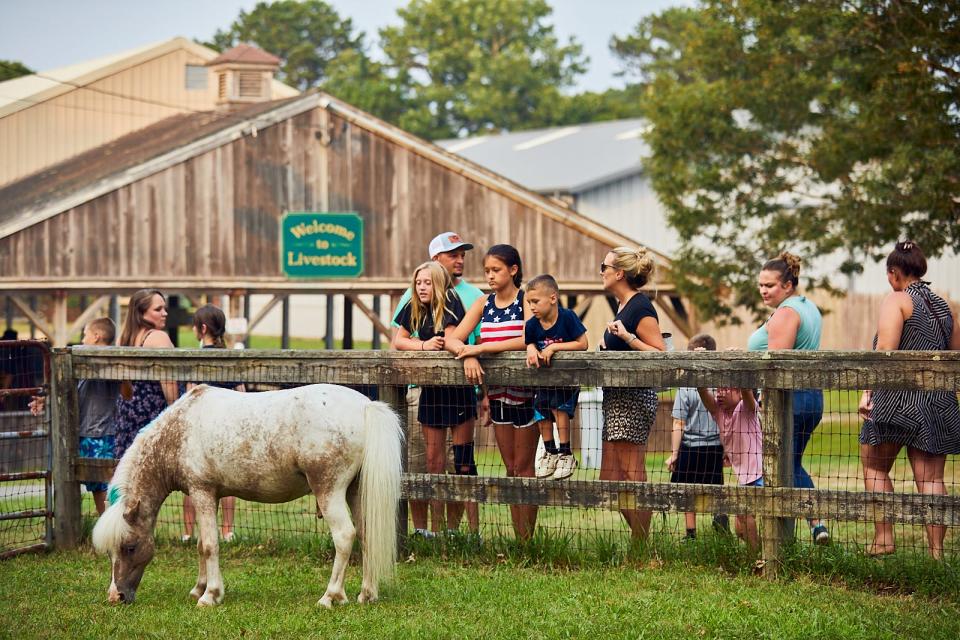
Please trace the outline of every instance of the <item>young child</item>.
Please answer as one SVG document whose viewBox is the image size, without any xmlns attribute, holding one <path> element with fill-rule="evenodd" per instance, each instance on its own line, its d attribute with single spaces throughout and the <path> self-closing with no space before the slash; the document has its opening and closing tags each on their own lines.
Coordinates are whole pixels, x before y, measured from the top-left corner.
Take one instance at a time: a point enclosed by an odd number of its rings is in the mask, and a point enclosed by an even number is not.
<svg viewBox="0 0 960 640">
<path fill-rule="evenodd" d="M 679 388 L 673 406 L 672 452 L 665 464 L 671 475 L 670 482 L 723 485 L 723 450 L 717 424 L 704 405 L 695 388 Z M 688 344 L 688 351 L 706 350 L 716 351 L 716 340 L 708 334 L 697 334 L 691 338 Z M 685 515 L 686 538 L 696 538 L 696 513 L 688 511 Z M 726 516 L 717 516 L 714 521 L 716 526 L 727 529 Z"/>
<path fill-rule="evenodd" d="M 533 315 L 525 324 L 524 336 L 527 347 L 527 367 L 538 367 L 543 364 L 549 367 L 553 354 L 559 351 L 583 351 L 588 349 L 588 340 L 585 327 L 574 312 L 565 308 L 560 308 L 558 302 L 559 290 L 556 280 L 550 275 L 541 275 L 531 280 L 526 287 L 526 299 Z M 539 421 L 539 430 L 545 447 L 543 456 L 538 459 L 536 465 L 536 478 L 566 479 L 572 475 L 578 464 L 571 450 L 570 421 L 575 413 L 580 387 L 565 388 L 540 388 L 534 395 L 534 407 L 542 417 Z M 559 446 L 554 442 L 553 424 L 556 420 L 559 442 Z"/>
<path fill-rule="evenodd" d="M 223 311 L 214 305 L 208 304 L 196 310 L 194 315 L 193 326 L 194 335 L 199 342 L 202 349 L 221 348 L 226 348 L 225 339 L 226 318 Z M 219 501 L 223 517 L 221 528 L 221 536 L 224 542 L 232 542 L 235 537 L 233 526 L 235 513 L 236 497 L 232 496 L 225 496 Z M 185 533 L 181 537 L 182 542 L 187 542 L 191 540 L 193 534 L 196 517 L 195 510 L 189 495 L 185 495 L 183 504 Z M 243 392 L 245 388 L 243 383 L 204 381 L 207 385 L 221 388 L 225 388 Z M 187 391 L 199 383 L 187 383 Z"/>
<path fill-rule="evenodd" d="M 120 390 L 120 381 L 84 379 L 79 381 L 77 386 L 80 424 L 79 433 L 79 448 L 78 452 L 80 457 L 103 459 L 114 459 L 116 419 L 116 403 Z M 116 324 L 108 317 L 102 317 L 92 321 L 85 326 L 83 333 L 82 344 L 88 346 L 113 346 L 116 336 Z M 95 506 L 98 514 L 103 515 L 108 485 L 103 482 L 87 482 L 84 487 L 93 494 Z M 33 415 L 39 415 L 43 413 L 45 402 L 44 397 L 34 397 L 29 406 Z"/>
<path fill-rule="evenodd" d="M 717 423 L 725 456 L 730 463 L 740 486 L 763 486 L 762 459 L 762 435 L 756 400 L 752 389 L 741 389 L 726 387 L 717 388 L 716 396 L 707 388 L 698 388 L 698 392 L 704 405 Z M 759 540 L 754 515 L 737 515 L 736 520 L 737 535 L 744 539 L 751 551 L 755 552 L 759 547 Z"/>
</svg>

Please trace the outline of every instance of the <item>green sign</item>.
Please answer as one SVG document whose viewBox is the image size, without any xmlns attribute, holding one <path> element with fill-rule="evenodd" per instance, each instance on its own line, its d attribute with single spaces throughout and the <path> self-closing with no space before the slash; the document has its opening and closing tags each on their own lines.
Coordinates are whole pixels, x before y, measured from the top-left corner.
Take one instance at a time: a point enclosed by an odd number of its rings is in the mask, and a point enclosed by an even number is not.
<svg viewBox="0 0 960 640">
<path fill-rule="evenodd" d="M 363 270 L 363 220 L 355 213 L 287 213 L 281 221 L 281 268 L 284 274 L 290 277 L 307 278 L 346 278 L 359 276 Z"/>
</svg>

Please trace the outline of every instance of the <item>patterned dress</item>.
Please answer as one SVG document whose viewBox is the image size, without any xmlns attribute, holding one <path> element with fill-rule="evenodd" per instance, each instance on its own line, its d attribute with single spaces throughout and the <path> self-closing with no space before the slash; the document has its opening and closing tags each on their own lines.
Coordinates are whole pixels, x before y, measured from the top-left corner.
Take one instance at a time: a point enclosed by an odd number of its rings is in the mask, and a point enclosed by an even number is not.
<svg viewBox="0 0 960 640">
<path fill-rule="evenodd" d="M 956 393 L 951 391 L 915 391 L 877 390 L 872 393 L 873 405 L 871 419 L 864 422 L 859 439 L 860 443 L 876 446 L 885 442 L 892 442 L 937 455 L 960 453 L 960 411 Z M 947 303 L 929 290 L 927 282 L 919 281 L 908 286 L 905 290 L 913 302 L 913 313 L 904 323 L 898 350 L 946 350 L 953 327 L 953 318 Z M 877 342 L 876 336 L 873 343 L 875 350 Z"/>
<path fill-rule="evenodd" d="M 145 427 L 167 407 L 167 402 L 160 383 L 156 381 L 132 381 L 133 392 L 131 399 L 127 401 L 121 394 L 117 399 L 117 419 L 115 439 L 115 458 L 119 460 L 132 443 L 139 431 Z M 150 332 L 146 332 L 143 341 L 145 341 Z"/>
</svg>

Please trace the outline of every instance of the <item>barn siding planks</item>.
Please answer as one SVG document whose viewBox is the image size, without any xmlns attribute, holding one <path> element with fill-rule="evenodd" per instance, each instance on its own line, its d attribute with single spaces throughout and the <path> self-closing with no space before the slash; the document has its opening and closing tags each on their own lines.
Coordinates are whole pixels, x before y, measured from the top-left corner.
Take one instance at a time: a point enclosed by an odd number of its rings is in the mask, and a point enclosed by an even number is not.
<svg viewBox="0 0 960 640">
<path fill-rule="evenodd" d="M 236 278 L 240 287 L 246 277 L 281 277 L 278 235 L 280 218 L 287 210 L 355 211 L 366 221 L 365 278 L 406 279 L 415 266 L 427 258 L 426 245 L 437 232 L 454 229 L 478 247 L 474 259 L 467 260 L 467 278 L 482 282 L 481 253 L 494 243 L 507 242 L 520 249 L 527 276 L 549 271 L 563 280 L 597 281 L 596 265 L 608 247 L 502 193 L 481 185 L 406 148 L 318 107 L 291 119 L 240 138 L 0 240 L 0 261 L 6 271 L 22 278 L 109 279 L 115 277 L 183 277 Z"/>
</svg>

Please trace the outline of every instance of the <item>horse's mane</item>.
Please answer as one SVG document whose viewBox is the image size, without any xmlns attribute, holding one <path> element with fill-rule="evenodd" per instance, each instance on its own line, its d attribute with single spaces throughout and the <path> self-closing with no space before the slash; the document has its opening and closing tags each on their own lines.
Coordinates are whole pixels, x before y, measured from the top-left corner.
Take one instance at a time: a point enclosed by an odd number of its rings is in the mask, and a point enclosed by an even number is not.
<svg viewBox="0 0 960 640">
<path fill-rule="evenodd" d="M 147 429 L 143 429 L 137 435 L 131 445 L 123 455 L 116 468 L 108 488 L 108 498 L 110 505 L 98 519 L 92 533 L 92 542 L 96 551 L 107 554 L 111 554 L 119 548 L 122 539 L 131 532 L 131 525 L 123 518 L 129 485 L 130 474 L 136 463 L 134 461 L 140 458 L 144 440 L 144 435 Z"/>
</svg>

